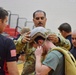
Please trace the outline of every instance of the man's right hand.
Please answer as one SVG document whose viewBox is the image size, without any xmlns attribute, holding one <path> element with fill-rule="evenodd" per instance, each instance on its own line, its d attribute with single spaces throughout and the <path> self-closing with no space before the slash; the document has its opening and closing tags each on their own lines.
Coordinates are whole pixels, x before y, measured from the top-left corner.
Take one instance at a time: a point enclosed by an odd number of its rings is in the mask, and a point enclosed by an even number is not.
<svg viewBox="0 0 76 75">
<path fill-rule="evenodd" d="M 38 46 L 35 52 L 35 56 L 40 56 L 41 57 L 43 52 L 43 48 L 40 46 Z"/>
<path fill-rule="evenodd" d="M 28 32 L 24 34 L 22 39 L 21 42 L 25 44 L 26 43 L 30 41 L 30 35 L 29 37 L 30 32 Z"/>
</svg>

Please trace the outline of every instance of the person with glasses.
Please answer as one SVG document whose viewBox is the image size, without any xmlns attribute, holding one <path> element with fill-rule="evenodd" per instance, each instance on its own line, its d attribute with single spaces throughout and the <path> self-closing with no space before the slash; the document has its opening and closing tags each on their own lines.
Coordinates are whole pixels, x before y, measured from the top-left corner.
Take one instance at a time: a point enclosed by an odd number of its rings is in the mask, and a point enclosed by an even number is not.
<svg viewBox="0 0 76 75">
<path fill-rule="evenodd" d="M 21 51 L 19 50 L 22 50 L 22 48 L 25 52 L 25 59 L 26 57 L 23 67 L 22 74 L 20 75 L 35 75 L 35 57 L 34 53 L 36 49 L 33 47 L 31 47 L 30 43 L 29 45 L 30 38 L 29 34 L 31 33 L 29 32 L 27 33 L 22 37 L 19 38 L 15 44 L 16 46 L 17 53 Z M 39 27 L 44 27 L 45 29 L 46 25 L 46 20 L 47 22 L 46 13 L 44 11 L 40 10 L 36 10 L 33 14 L 33 16 L 34 28 Z M 62 37 L 63 36 L 58 35 L 58 36 L 54 33 L 55 34 L 50 34 L 52 35 L 48 34 L 50 35 L 49 38 L 56 46 L 61 46 L 61 47 L 69 49 L 70 47 L 70 42 Z M 50 29 L 47 30 L 50 31 Z"/>
<path fill-rule="evenodd" d="M 36 59 L 35 68 L 36 74 L 34 75 L 63 75 L 64 74 L 64 70 L 62 69 L 64 69 L 64 65 L 63 54 L 56 50 L 51 51 L 52 49 L 56 47 L 49 39 L 48 36 L 48 31 L 43 27 L 37 27 L 33 29 L 30 34 L 30 39 L 32 40 L 29 42 L 33 44 L 31 44 L 35 49 L 36 47 L 35 54 Z M 42 58 L 42 56 L 43 58 L 45 56 L 44 60 L 42 61 L 41 62 Z"/>
</svg>

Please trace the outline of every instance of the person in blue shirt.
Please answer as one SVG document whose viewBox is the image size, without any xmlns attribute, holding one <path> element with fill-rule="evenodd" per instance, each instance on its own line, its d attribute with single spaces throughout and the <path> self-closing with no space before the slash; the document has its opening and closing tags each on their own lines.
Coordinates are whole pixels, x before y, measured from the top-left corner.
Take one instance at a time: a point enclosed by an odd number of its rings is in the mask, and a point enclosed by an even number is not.
<svg viewBox="0 0 76 75">
<path fill-rule="evenodd" d="M 71 44 L 71 48 L 69 49 L 72 49 L 73 44 L 72 46 L 71 35 L 72 29 L 70 24 L 68 23 L 62 23 L 58 28 L 59 31 L 64 38 L 69 40 Z"/>
</svg>

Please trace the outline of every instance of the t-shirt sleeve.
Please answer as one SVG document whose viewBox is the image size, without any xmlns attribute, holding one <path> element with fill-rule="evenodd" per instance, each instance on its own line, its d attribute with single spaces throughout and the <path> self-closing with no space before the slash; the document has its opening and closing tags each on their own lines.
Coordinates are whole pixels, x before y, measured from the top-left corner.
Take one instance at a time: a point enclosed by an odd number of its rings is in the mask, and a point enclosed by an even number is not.
<svg viewBox="0 0 76 75">
<path fill-rule="evenodd" d="M 48 53 L 44 61 L 43 60 L 43 64 L 49 67 L 55 71 L 56 68 L 59 62 L 59 59 L 57 55 L 52 51 L 53 52 Z"/>
<path fill-rule="evenodd" d="M 14 43 L 13 40 L 9 39 L 7 39 L 5 43 L 7 45 L 5 45 L 6 57 L 6 62 L 14 61 L 18 60 L 16 58 L 16 48 Z"/>
</svg>

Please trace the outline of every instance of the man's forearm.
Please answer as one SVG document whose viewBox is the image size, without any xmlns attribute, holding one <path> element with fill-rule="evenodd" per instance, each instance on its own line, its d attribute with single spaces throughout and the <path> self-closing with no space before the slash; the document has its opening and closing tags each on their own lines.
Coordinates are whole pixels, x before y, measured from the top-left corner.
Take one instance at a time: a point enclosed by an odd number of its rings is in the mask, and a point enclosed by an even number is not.
<svg viewBox="0 0 76 75">
<path fill-rule="evenodd" d="M 18 70 L 16 61 L 11 61 L 13 62 L 7 62 L 7 66 L 9 74 L 12 75 L 19 75 L 19 71 Z"/>
<path fill-rule="evenodd" d="M 47 75 L 50 70 L 51 72 L 51 68 L 50 68 L 47 66 L 42 64 L 41 62 L 41 58 L 40 57 L 36 57 L 36 63 L 35 67 L 36 75 Z"/>
<path fill-rule="evenodd" d="M 69 40 L 66 39 L 60 35 L 57 37 L 59 38 L 59 42 L 54 45 L 59 46 L 61 46 L 59 47 L 66 48 L 68 50 L 69 50 L 71 45 L 69 41 Z"/>
<path fill-rule="evenodd" d="M 23 44 L 21 41 L 22 37 L 21 37 L 17 40 L 16 40 L 15 44 L 17 53 L 21 52 L 19 51 L 22 50 L 22 48 L 27 44 Z"/>
<path fill-rule="evenodd" d="M 39 74 L 40 73 L 42 64 L 41 63 L 41 57 L 38 57 L 37 55 L 36 60 L 36 65 L 35 66 L 36 74 Z"/>
</svg>

